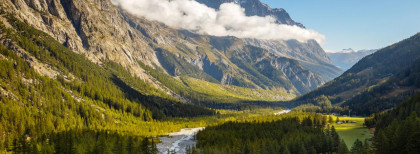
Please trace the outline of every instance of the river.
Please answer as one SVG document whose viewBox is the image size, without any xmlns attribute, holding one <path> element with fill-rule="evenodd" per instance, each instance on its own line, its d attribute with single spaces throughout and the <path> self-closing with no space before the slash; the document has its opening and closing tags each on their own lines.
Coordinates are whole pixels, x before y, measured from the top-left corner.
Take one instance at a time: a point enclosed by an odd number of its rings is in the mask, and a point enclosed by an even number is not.
<svg viewBox="0 0 420 154">
<path fill-rule="evenodd" d="M 186 147 L 190 147 L 195 146 L 196 142 L 194 139 L 195 134 L 200 130 L 204 130 L 204 127 L 201 127 L 197 128 L 185 128 L 178 132 L 170 133 L 169 132 L 168 136 L 160 137 L 161 142 L 156 145 L 158 149 L 160 154 L 165 154 L 169 151 L 174 151 L 178 154 L 182 154 L 186 153 Z"/>
<path fill-rule="evenodd" d="M 291 110 L 289 109 L 284 110 L 280 111 L 281 112 L 274 113 L 274 115 L 278 115 L 285 114 L 291 112 Z"/>
</svg>

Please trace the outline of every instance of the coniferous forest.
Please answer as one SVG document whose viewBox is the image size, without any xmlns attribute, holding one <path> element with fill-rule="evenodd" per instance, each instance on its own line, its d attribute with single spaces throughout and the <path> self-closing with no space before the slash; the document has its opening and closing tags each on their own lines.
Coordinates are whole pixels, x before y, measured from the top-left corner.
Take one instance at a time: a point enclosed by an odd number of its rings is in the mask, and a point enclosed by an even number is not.
<svg viewBox="0 0 420 154">
<path fill-rule="evenodd" d="M 362 59 L 347 71 L 341 70 L 331 63 L 322 47 L 314 40 L 284 40 L 277 42 L 231 36 L 214 36 L 176 29 L 157 21 L 134 17 L 120 6 L 116 6 L 108 0 L 86 2 L 73 0 L 0 0 L 0 153 L 69 154 L 143 154 L 174 153 L 185 150 L 187 154 L 369 154 L 416 154 L 420 152 L 420 33 L 400 42 L 382 49 Z M 103 51 L 100 45 L 88 47 L 93 39 L 109 43 L 99 39 L 111 39 L 118 34 L 128 35 L 115 42 L 121 43 L 123 55 L 133 62 L 127 65 L 115 56 L 117 51 Z M 257 12 L 262 14 L 273 13 L 286 18 L 291 18 L 283 9 L 272 9 L 256 0 L 244 0 L 238 3 L 255 5 L 241 10 L 244 15 Z M 76 42 L 80 40 L 84 52 L 71 51 L 68 39 L 74 39 L 70 31 L 66 31 L 62 38 L 51 34 L 54 28 L 75 28 Z M 105 23 L 126 22 L 127 29 L 92 26 L 90 14 Z M 292 20 L 272 20 L 270 16 L 270 24 L 290 24 L 295 29 L 306 29 L 303 25 Z M 135 52 L 125 51 L 126 43 L 128 39 L 143 46 Z M 195 0 L 212 6 L 219 2 L 239 2 L 235 0 L 212 1 Z M 41 22 L 29 22 L 31 11 L 40 16 Z M 87 10 L 76 10 L 77 4 L 88 5 Z M 179 150 L 182 144 L 188 144 L 185 149 Z M 101 57 L 93 61 L 92 55 Z M 187 16 L 188 12 L 181 12 L 182 16 Z M 227 26 L 226 31 L 236 27 Z M 40 12 L 37 8 L 47 7 Z M 32 7 L 26 13 L 25 7 Z M 185 134 L 176 134 L 186 130 Z"/>
<path fill-rule="evenodd" d="M 384 153 L 382 154 L 390 153 L 418 153 L 420 150 L 420 96 L 416 95 L 411 98 L 399 104 L 395 109 L 381 113 L 374 114 L 373 116 L 367 118 L 365 123 L 368 127 L 376 129 L 372 148 L 374 153 Z"/>
<path fill-rule="evenodd" d="M 304 154 L 309 153 L 348 153 L 348 149 L 337 133 L 334 127 L 324 127 L 327 123 L 326 119 L 323 115 L 315 114 L 309 115 L 303 114 L 296 117 L 287 117 L 278 121 L 260 122 L 256 121 L 252 122 L 230 122 L 220 125 L 206 128 L 204 131 L 200 131 L 196 136 L 197 140 L 197 146 L 189 150 L 190 153 L 215 153 L 238 154 L 254 154 L 258 153 L 265 154 L 280 153 L 284 154 L 295 153 L 300 153 Z"/>
<path fill-rule="evenodd" d="M 150 151 L 155 143 L 150 140 L 145 140 L 146 136 L 162 134 L 182 128 L 183 126 L 169 122 L 157 122 L 156 120 L 173 117 L 191 117 L 216 114 L 213 110 L 189 104 L 181 103 L 152 88 L 145 83 L 131 76 L 117 64 L 109 63 L 106 68 L 94 64 L 82 56 L 72 52 L 44 33 L 31 27 L 15 18 L 10 14 L 3 14 L 8 20 L 12 27 L 7 28 L 4 24 L 0 24 L 1 38 L 6 42 L 0 45 L 0 79 L 1 87 L 0 108 L 0 152 L 6 151 L 20 153 L 103 153 L 119 151 L 129 153 L 133 150 L 142 153 L 139 149 Z M 56 79 L 41 75 L 35 71 L 33 67 L 40 67 L 28 64 L 27 60 L 46 63 L 54 70 L 62 71 Z M 30 55 L 23 52 L 15 52 L 11 50 L 28 50 Z M 150 95 L 143 95 L 139 92 L 143 92 Z"/>
</svg>

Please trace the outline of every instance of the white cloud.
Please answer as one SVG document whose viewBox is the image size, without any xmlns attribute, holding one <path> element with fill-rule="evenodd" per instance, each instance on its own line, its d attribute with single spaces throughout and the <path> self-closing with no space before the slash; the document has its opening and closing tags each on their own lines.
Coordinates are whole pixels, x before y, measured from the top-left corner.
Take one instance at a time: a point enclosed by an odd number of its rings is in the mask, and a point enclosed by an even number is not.
<svg viewBox="0 0 420 154">
<path fill-rule="evenodd" d="M 192 0 L 112 0 L 113 4 L 135 15 L 142 16 L 150 20 L 158 21 L 175 28 L 189 30 L 201 34 L 205 34 L 217 36 L 235 36 L 241 38 L 273 39 L 278 40 L 286 40 L 295 39 L 301 42 L 305 42 L 308 40 L 313 39 L 322 44 L 325 39 L 325 36 L 315 31 L 301 28 L 297 26 L 293 26 L 281 24 L 276 24 L 274 18 L 270 16 L 263 17 L 253 16 L 246 16 L 243 9 L 239 5 L 232 3 L 228 3 L 222 4 L 218 10 L 211 8 Z"/>
</svg>

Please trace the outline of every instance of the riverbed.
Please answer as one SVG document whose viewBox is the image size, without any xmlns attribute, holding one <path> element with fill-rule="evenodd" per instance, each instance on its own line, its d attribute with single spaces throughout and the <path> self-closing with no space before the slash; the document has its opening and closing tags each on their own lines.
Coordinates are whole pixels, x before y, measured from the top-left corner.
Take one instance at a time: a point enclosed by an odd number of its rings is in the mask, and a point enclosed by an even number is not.
<svg viewBox="0 0 420 154">
<path fill-rule="evenodd" d="M 178 132 L 170 133 L 166 136 L 160 137 L 161 142 L 156 145 L 158 149 L 160 154 L 165 154 L 169 152 L 167 151 L 174 151 L 178 154 L 182 154 L 186 153 L 186 147 L 190 147 L 195 146 L 196 142 L 194 139 L 195 134 L 199 131 L 204 129 L 204 127 L 201 127 L 197 128 L 185 128 Z"/>
<path fill-rule="evenodd" d="M 291 112 L 291 110 L 289 109 L 285 109 L 287 110 L 283 110 L 279 112 L 273 114 L 276 115 L 280 115 L 285 114 Z"/>
</svg>

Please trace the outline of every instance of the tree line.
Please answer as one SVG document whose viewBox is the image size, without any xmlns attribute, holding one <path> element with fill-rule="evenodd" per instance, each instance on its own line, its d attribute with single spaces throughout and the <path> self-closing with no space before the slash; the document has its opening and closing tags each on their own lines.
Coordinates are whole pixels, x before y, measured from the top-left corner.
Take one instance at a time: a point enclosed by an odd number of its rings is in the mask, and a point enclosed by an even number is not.
<svg viewBox="0 0 420 154">
<path fill-rule="evenodd" d="M 395 108 L 389 111 L 384 112 L 375 114 L 370 117 L 366 118 L 365 123 L 368 127 L 373 128 L 376 130 L 374 135 L 372 149 L 374 153 L 379 153 L 383 154 L 392 153 L 418 153 L 420 150 L 420 116 L 420 95 L 416 95 L 401 103 Z"/>
<path fill-rule="evenodd" d="M 215 126 L 209 127 L 201 131 L 196 135 L 197 143 L 196 147 L 193 147 L 186 150 L 190 153 L 227 153 L 232 154 L 261 153 L 261 154 L 282 153 L 348 153 L 347 147 L 337 133 L 334 127 L 323 128 L 327 123 L 325 116 L 318 114 L 306 115 L 304 114 L 296 117 L 286 117 L 280 120 L 263 122 L 259 121 L 249 122 L 230 122 Z"/>
</svg>

